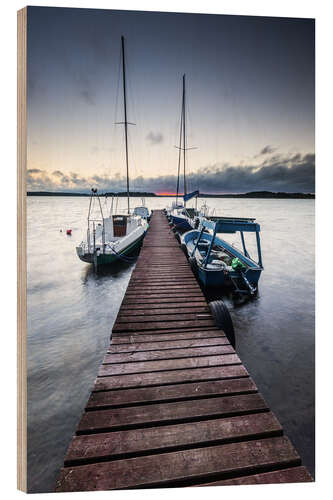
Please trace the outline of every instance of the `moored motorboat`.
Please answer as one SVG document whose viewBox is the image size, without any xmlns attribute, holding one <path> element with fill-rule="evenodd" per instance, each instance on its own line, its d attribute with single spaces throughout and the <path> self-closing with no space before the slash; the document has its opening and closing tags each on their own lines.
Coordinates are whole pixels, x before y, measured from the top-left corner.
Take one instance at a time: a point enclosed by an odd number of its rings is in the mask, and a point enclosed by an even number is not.
<svg viewBox="0 0 333 500">
<path fill-rule="evenodd" d="M 202 219 L 199 228 L 185 233 L 181 238 L 181 245 L 186 249 L 190 262 L 203 286 L 217 288 L 231 287 L 238 294 L 256 295 L 258 283 L 263 268 L 260 241 L 260 226 L 254 219 L 244 218 L 229 218 L 225 217 L 215 221 Z M 252 259 L 246 247 L 244 235 L 245 232 L 254 232 L 256 236 L 257 252 L 258 261 Z M 216 234 L 233 234 L 238 232 L 240 233 L 243 250 L 242 252 Z"/>
</svg>

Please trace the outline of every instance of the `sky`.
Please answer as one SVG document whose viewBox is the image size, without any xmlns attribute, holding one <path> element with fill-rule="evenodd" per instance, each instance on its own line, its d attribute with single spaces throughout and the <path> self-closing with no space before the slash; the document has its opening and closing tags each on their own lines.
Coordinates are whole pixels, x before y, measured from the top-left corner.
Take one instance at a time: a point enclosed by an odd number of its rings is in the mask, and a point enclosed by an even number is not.
<svg viewBox="0 0 333 500">
<path fill-rule="evenodd" d="M 121 35 L 125 37 L 128 107 L 128 120 L 136 124 L 129 127 L 130 190 L 175 193 L 177 168 L 182 85 L 182 74 L 186 75 L 187 146 L 197 148 L 188 151 L 186 166 L 188 190 L 198 189 L 205 193 L 236 193 L 262 190 L 296 192 L 315 192 L 315 148 L 314 139 L 315 97 L 314 93 L 315 73 L 314 20 L 308 19 L 276 18 L 61 8 L 28 7 L 28 191 L 63 191 L 88 192 L 93 186 L 102 191 L 124 191 L 126 187 L 126 171 L 123 126 L 115 123 L 123 120 L 121 65 Z"/>
</svg>

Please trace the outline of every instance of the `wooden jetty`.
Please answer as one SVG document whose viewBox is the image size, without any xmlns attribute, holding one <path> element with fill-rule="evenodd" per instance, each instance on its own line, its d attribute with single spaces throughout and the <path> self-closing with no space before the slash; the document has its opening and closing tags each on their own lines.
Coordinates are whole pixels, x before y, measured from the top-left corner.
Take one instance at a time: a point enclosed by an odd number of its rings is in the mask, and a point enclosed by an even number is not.
<svg viewBox="0 0 333 500">
<path fill-rule="evenodd" d="M 111 341 L 75 435 L 70 443 L 56 487 L 57 492 L 163 487 L 300 482 L 313 481 L 289 439 L 284 435 L 282 427 L 269 408 L 222 330 L 217 328 L 204 296 L 161 210 L 155 212 L 113 328 Z"/>
</svg>

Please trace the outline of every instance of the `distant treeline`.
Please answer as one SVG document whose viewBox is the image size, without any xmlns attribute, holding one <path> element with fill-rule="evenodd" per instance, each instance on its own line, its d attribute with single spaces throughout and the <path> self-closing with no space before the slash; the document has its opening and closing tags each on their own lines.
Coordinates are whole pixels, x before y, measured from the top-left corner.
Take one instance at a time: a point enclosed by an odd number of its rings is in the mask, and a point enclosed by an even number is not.
<svg viewBox="0 0 333 500">
<path fill-rule="evenodd" d="M 56 192 L 36 191 L 32 192 L 28 191 L 26 196 L 67 196 L 74 197 L 72 196 L 80 197 L 85 196 L 83 197 L 88 197 L 92 194 L 90 193 L 64 192 Z M 130 192 L 130 197 L 154 197 L 158 196 L 154 193 L 146 192 Z M 107 196 L 109 197 L 114 196 L 123 197 L 127 196 L 127 192 L 112 193 L 108 193 L 98 192 L 99 196 Z"/>
<path fill-rule="evenodd" d="M 282 199 L 287 198 L 292 199 L 290 198 L 296 199 L 294 198 L 303 199 L 315 199 L 315 194 L 311 193 L 292 193 L 280 192 L 260 191 L 251 192 L 238 194 L 206 194 L 200 193 L 200 197 L 205 198 L 278 198 Z"/>
<path fill-rule="evenodd" d="M 316 194 L 310 193 L 292 193 L 280 192 L 260 191 L 256 191 L 252 192 L 237 194 L 210 194 L 200 193 L 200 198 L 257 198 L 300 199 L 314 199 Z M 37 191 L 35 192 L 27 192 L 27 196 L 77 196 L 75 197 L 82 196 L 86 197 L 90 196 L 90 193 L 61 192 L 51 192 Z M 149 192 L 130 192 L 130 197 L 169 197 L 173 195 L 159 195 Z M 98 195 L 111 197 L 112 196 L 124 197 L 127 196 L 127 192 L 111 193 L 113 192 L 103 193 L 102 192 Z"/>
</svg>

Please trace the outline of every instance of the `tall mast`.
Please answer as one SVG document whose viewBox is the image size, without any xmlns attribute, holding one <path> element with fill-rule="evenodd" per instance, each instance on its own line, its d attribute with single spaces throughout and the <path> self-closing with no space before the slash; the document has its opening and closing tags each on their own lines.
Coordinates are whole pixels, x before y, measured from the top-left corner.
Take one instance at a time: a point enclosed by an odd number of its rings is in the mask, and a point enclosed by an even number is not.
<svg viewBox="0 0 333 500">
<path fill-rule="evenodd" d="M 183 76 L 183 94 L 182 105 L 183 125 L 183 157 L 184 177 L 184 197 L 185 197 L 187 193 L 186 184 L 186 111 L 185 90 L 185 73 Z M 184 205 L 186 205 L 185 199 L 184 201 Z"/>
<path fill-rule="evenodd" d="M 197 149 L 194 147 L 187 148 L 186 137 L 186 99 L 185 76 L 187 75 L 183 74 L 183 82 L 182 101 L 181 112 L 180 135 L 179 146 L 174 146 L 179 150 L 178 165 L 177 188 L 176 199 L 176 204 L 178 200 L 180 171 L 181 161 L 181 153 L 183 150 L 183 165 L 184 187 L 184 198 L 187 194 L 186 173 L 186 150 Z M 184 199 L 184 206 L 186 206 L 186 202 Z"/>
<path fill-rule="evenodd" d="M 182 103 L 181 110 L 181 116 L 180 129 L 179 146 L 178 167 L 177 180 L 176 199 L 176 205 L 178 204 L 179 188 L 180 173 L 181 159 L 182 142 L 183 122 L 183 105 Z"/>
<path fill-rule="evenodd" d="M 128 214 L 130 214 L 129 190 L 129 176 L 128 153 L 128 129 L 127 114 L 126 91 L 126 78 L 125 59 L 125 55 L 124 36 L 121 36 L 122 48 L 122 58 L 123 80 L 123 87 L 124 109 L 124 121 L 125 141 L 126 163 L 127 185 L 127 196 Z"/>
</svg>

